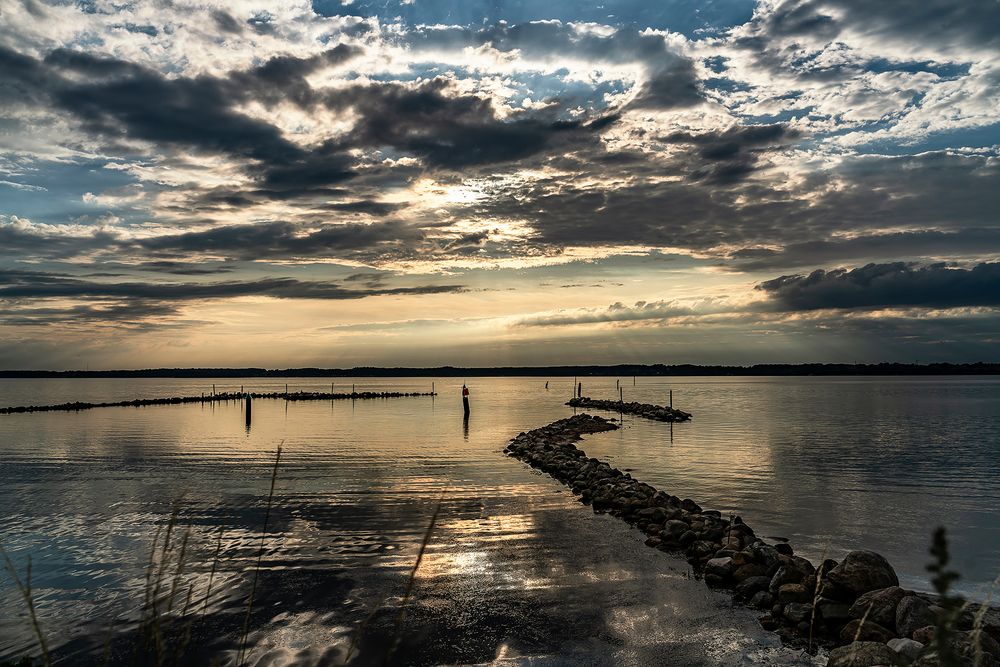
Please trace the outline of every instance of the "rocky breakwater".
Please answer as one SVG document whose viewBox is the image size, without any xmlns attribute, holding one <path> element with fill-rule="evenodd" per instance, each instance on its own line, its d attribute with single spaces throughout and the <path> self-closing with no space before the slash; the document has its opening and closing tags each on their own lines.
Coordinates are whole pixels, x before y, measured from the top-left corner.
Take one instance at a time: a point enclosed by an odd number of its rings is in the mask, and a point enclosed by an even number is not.
<svg viewBox="0 0 1000 667">
<path fill-rule="evenodd" d="M 931 597 L 900 588 L 896 573 L 884 557 L 869 551 L 852 551 L 839 561 L 828 559 L 817 565 L 795 554 L 787 542 L 767 543 L 738 516 L 723 517 L 720 511 L 704 509 L 689 498 L 682 499 L 644 483 L 598 459 L 589 457 L 574 444 L 585 434 L 618 429 L 614 423 L 597 416 L 580 414 L 519 435 L 511 440 L 504 452 L 560 480 L 596 512 L 610 513 L 645 533 L 647 546 L 683 555 L 710 587 L 730 590 L 736 601 L 761 611 L 760 622 L 765 628 L 776 631 L 787 643 L 830 648 L 829 667 L 871 667 L 875 665 L 911 665 L 929 667 L 939 664 L 934 638 L 942 610 Z M 1000 626 L 979 623 L 971 612 L 962 614 L 950 641 L 965 665 L 1000 666 Z"/>
<path fill-rule="evenodd" d="M 594 399 L 587 397 L 572 398 L 566 405 L 577 408 L 605 410 L 628 414 L 632 414 L 656 421 L 669 422 L 676 422 L 687 421 L 691 419 L 691 414 L 674 408 L 644 403 Z"/>
</svg>

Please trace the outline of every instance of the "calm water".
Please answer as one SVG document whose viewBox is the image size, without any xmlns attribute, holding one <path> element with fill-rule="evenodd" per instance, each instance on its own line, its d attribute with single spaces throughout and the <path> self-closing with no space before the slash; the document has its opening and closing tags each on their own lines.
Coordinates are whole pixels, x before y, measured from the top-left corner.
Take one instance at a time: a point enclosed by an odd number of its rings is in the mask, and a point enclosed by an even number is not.
<svg viewBox="0 0 1000 667">
<path fill-rule="evenodd" d="M 615 522 L 589 514 L 553 483 L 500 453 L 511 436 L 570 414 L 571 379 L 517 378 L 472 378 L 473 416 L 466 428 L 461 417 L 460 380 L 438 378 L 439 397 L 355 402 L 256 401 L 249 432 L 239 403 L 0 416 L 0 542 L 22 572 L 31 556 L 36 603 L 51 644 L 73 663 L 101 653 L 106 637 L 116 658 L 117 637 L 128 637 L 145 589 L 153 536 L 178 512 L 174 543 L 189 533 L 177 600 L 189 589 L 202 620 L 191 643 L 231 652 L 258 551 L 275 448 L 284 443 L 249 640 L 261 664 L 342 662 L 347 651 L 380 662 L 398 617 L 399 602 L 426 528 L 439 504 L 438 521 L 417 579 L 400 654 L 422 656 L 417 662 L 482 662 L 502 653 L 599 655 L 607 648 L 612 663 L 639 644 L 655 634 L 633 618 L 649 581 L 650 558 L 664 558 Z M 625 398 L 663 403 L 673 389 L 674 405 L 694 413 L 694 422 L 672 426 L 626 417 L 624 430 L 587 437 L 582 446 L 589 455 L 610 460 L 642 480 L 711 508 L 739 513 L 761 535 L 788 537 L 799 552 L 813 559 L 862 547 L 886 554 L 907 586 L 926 589 L 924 567 L 930 533 L 937 524 L 948 525 L 964 590 L 979 595 L 1000 571 L 1000 379 L 988 378 L 638 378 L 623 378 Z M 212 380 L 0 380 L 0 406 L 195 394 L 211 390 Z M 20 655 L 33 647 L 21 604 L 8 577 L 0 579 L 0 658 Z M 334 380 L 336 388 L 428 390 L 431 379 Z M 583 392 L 594 397 L 615 396 L 615 378 L 586 378 Z M 291 379 L 292 389 L 329 389 L 329 380 Z M 276 390 L 285 380 L 248 381 L 245 388 Z M 613 573 L 595 572 L 590 553 L 615 565 Z M 216 380 L 219 389 L 238 389 L 240 380 Z M 554 620 L 570 612 L 578 629 Z M 712 644 L 689 628 L 687 638 Z M 739 648 L 721 643 L 719 657 Z M 213 594 L 203 600 L 210 576 Z"/>
</svg>

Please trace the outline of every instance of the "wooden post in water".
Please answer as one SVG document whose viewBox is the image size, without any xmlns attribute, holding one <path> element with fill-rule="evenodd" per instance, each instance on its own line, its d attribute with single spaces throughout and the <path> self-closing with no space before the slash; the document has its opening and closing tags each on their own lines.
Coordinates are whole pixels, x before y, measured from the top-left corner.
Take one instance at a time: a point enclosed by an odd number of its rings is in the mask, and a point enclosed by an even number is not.
<svg viewBox="0 0 1000 667">
<path fill-rule="evenodd" d="M 669 406 L 672 410 L 672 390 L 669 390 Z"/>
<path fill-rule="evenodd" d="M 214 399 L 216 392 L 216 386 L 214 383 L 212 386 L 212 395 L 213 399 Z"/>
<path fill-rule="evenodd" d="M 251 427 L 252 415 L 252 400 L 250 395 L 246 393 L 245 400 L 245 419 L 246 429 L 249 431 Z"/>
<path fill-rule="evenodd" d="M 469 390 L 467 386 L 463 384 L 462 392 L 464 416 L 467 420 L 470 414 L 469 394 Z"/>
<path fill-rule="evenodd" d="M 432 397 L 435 393 L 435 384 L 432 380 L 432 392 L 431 390 Z"/>
<path fill-rule="evenodd" d="M 620 398 L 620 403 L 623 403 L 623 389 L 620 387 L 618 387 Z"/>
<path fill-rule="evenodd" d="M 578 398 L 582 398 L 582 383 L 581 381 L 578 385 L 577 396 Z"/>
</svg>

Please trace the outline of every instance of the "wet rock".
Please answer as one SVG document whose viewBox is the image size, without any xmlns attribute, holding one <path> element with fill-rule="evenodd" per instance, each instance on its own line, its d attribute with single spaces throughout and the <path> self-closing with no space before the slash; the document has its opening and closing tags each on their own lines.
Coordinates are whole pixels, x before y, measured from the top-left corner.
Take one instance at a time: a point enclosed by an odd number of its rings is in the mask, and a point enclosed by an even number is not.
<svg viewBox="0 0 1000 667">
<path fill-rule="evenodd" d="M 779 563 L 779 553 L 772 547 L 762 543 L 758 543 L 750 547 L 751 553 L 755 562 L 763 565 L 768 568 Z"/>
<path fill-rule="evenodd" d="M 850 614 L 852 618 L 860 619 L 867 613 L 867 618 L 887 628 L 896 628 L 896 608 L 900 601 L 906 596 L 906 592 L 898 586 L 893 586 L 886 588 L 870 591 L 860 596 L 850 607 Z"/>
<path fill-rule="evenodd" d="M 680 506 L 683 510 L 694 513 L 701 513 L 701 509 L 699 505 L 689 498 L 686 498 L 681 501 Z"/>
<path fill-rule="evenodd" d="M 775 543 L 774 548 L 779 554 L 791 556 L 794 553 L 792 547 L 788 543 L 780 542 L 776 544 Z"/>
<path fill-rule="evenodd" d="M 898 578 L 892 567 L 885 558 L 875 552 L 861 550 L 850 552 L 841 563 L 826 574 L 830 582 L 851 592 L 858 595 L 874 590 L 895 586 L 899 584 Z"/>
<path fill-rule="evenodd" d="M 931 610 L 928 602 L 917 596 L 907 596 L 900 601 L 896 609 L 895 627 L 901 637 L 910 638 L 916 630 L 935 623 L 936 619 L 935 615 Z"/>
<path fill-rule="evenodd" d="M 923 643 L 911 639 L 901 638 L 896 638 L 887 642 L 887 646 L 901 656 L 906 662 L 914 662 L 919 656 L 924 647 Z"/>
<path fill-rule="evenodd" d="M 773 597 L 765 590 L 756 592 L 749 602 L 749 606 L 759 609 L 765 609 L 773 606 Z"/>
<path fill-rule="evenodd" d="M 738 599 L 744 600 L 753 598 L 760 591 L 767 591 L 770 581 L 769 577 L 761 576 L 747 578 L 737 583 L 734 589 L 734 596 Z"/>
<path fill-rule="evenodd" d="M 650 537 L 645 540 L 646 546 L 655 547 L 659 546 L 663 541 L 658 537 Z"/>
<path fill-rule="evenodd" d="M 889 666 L 905 664 L 899 655 L 884 643 L 866 641 L 862 641 L 833 649 L 830 653 L 827 667 L 874 667 L 882 665 Z"/>
<path fill-rule="evenodd" d="M 855 641 L 871 641 L 884 643 L 896 637 L 893 632 L 880 625 L 869 620 L 866 620 L 863 625 L 860 620 L 854 619 L 842 628 L 839 636 L 842 643 L 848 644 Z"/>
</svg>

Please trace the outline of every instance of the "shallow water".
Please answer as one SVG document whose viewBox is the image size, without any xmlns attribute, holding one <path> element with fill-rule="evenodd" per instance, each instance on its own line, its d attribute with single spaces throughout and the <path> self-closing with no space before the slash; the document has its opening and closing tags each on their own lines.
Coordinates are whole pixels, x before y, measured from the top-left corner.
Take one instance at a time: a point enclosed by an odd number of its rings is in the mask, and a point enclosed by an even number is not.
<svg viewBox="0 0 1000 667">
<path fill-rule="evenodd" d="M 440 502 L 439 518 L 417 577 L 398 655 L 419 663 L 488 661 L 498 655 L 553 656 L 568 653 L 592 656 L 594 663 L 649 660 L 641 620 L 649 604 L 681 603 L 652 599 L 648 558 L 668 576 L 676 562 L 642 547 L 637 533 L 577 506 L 559 486 L 501 453 L 509 437 L 570 414 L 571 379 L 519 378 L 471 378 L 473 414 L 466 428 L 461 417 L 460 379 L 437 379 L 438 397 L 365 401 L 293 402 L 257 400 L 248 432 L 240 404 L 168 406 L 0 416 L 0 541 L 22 572 L 31 555 L 36 603 L 51 644 L 72 663 L 100 658 L 106 636 L 118 661 L 143 598 L 153 537 L 177 510 L 173 547 L 190 530 L 178 600 L 193 586 L 192 606 L 202 615 L 191 643 L 210 651 L 234 651 L 260 540 L 275 449 L 283 447 L 249 640 L 262 664 L 341 662 L 353 639 L 355 660 L 381 662 L 397 623 L 399 602 L 428 525 Z M 761 535 L 783 536 L 810 559 L 865 546 L 887 555 L 908 587 L 926 588 L 923 564 L 931 530 L 941 522 L 948 526 L 964 589 L 975 593 L 1000 572 L 1000 378 L 637 378 L 622 378 L 624 398 L 664 403 L 672 389 L 674 405 L 695 414 L 694 422 L 672 426 L 625 416 L 624 430 L 590 436 L 580 445 L 591 455 L 610 460 L 642 480 L 711 508 L 739 513 Z M 210 393 L 213 380 L 76 380 L 0 380 L 0 406 Z M 0 577 L 0 657 L 20 655 L 33 647 L 21 604 L 9 579 Z M 334 379 L 335 388 L 428 390 L 432 379 Z M 612 398 L 616 378 L 586 378 L 584 394 Z M 289 379 L 291 389 L 330 389 L 329 380 Z M 284 380 L 246 380 L 247 390 L 283 389 Z M 587 571 L 591 551 L 609 565 L 601 572 Z M 218 390 L 238 389 L 240 380 L 215 380 Z M 723 664 L 733 645 L 705 664 Z M 203 597 L 210 576 L 214 585 L 206 605 Z M 616 575 L 629 586 L 607 588 Z"/>
</svg>

